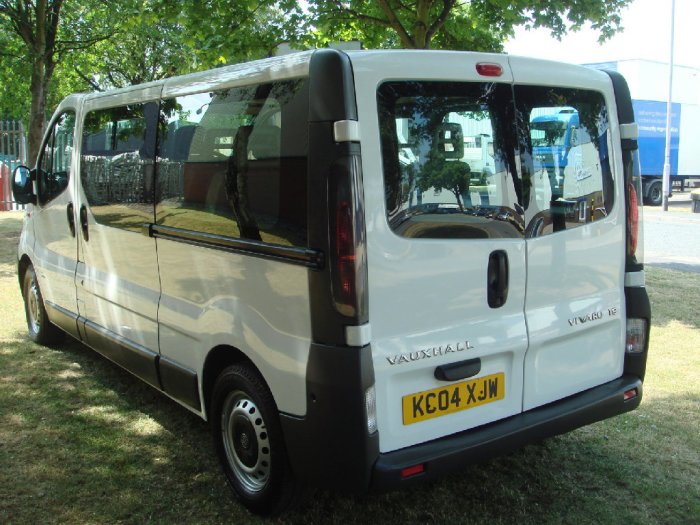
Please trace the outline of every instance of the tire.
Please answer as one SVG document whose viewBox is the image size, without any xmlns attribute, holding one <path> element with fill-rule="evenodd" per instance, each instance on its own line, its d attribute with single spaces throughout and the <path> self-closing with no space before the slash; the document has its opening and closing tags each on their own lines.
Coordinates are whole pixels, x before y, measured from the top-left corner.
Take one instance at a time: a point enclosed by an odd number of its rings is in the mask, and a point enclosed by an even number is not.
<svg viewBox="0 0 700 525">
<path fill-rule="evenodd" d="M 35 271 L 32 265 L 29 265 L 25 272 L 23 279 L 22 293 L 25 305 L 25 312 L 28 330 L 28 334 L 31 340 L 42 345 L 51 345 L 61 342 L 66 334 L 50 322 L 44 306 L 43 298 L 41 293 Z"/>
<path fill-rule="evenodd" d="M 288 462 L 276 406 L 269 390 L 260 376 L 253 368 L 240 363 L 225 369 L 216 380 L 212 396 L 211 426 L 217 454 L 228 483 L 241 502 L 252 512 L 261 515 L 275 515 L 291 508 L 297 504 L 301 494 L 300 488 L 294 477 Z"/>
<path fill-rule="evenodd" d="M 655 181 L 650 185 L 647 196 L 647 204 L 654 206 L 658 206 L 662 204 L 663 200 L 663 189 L 661 181 Z"/>
</svg>

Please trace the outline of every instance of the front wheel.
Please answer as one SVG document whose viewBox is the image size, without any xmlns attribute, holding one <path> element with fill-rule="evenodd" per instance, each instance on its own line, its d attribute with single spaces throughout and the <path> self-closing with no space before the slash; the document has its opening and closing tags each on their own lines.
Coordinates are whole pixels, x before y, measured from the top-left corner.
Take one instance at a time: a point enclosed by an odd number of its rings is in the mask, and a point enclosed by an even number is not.
<svg viewBox="0 0 700 525">
<path fill-rule="evenodd" d="M 224 370 L 218 378 L 213 389 L 211 419 L 215 447 L 227 481 L 242 503 L 252 512 L 262 515 L 272 515 L 277 514 L 295 505 L 300 494 L 299 486 L 295 480 L 288 463 L 276 406 L 270 392 L 259 374 L 251 367 L 244 365 L 234 365 Z"/>
<path fill-rule="evenodd" d="M 62 341 L 64 337 L 64 333 L 49 321 L 44 305 L 43 299 L 35 271 L 33 266 L 29 265 L 24 274 L 22 290 L 25 307 L 25 313 L 27 322 L 28 332 L 30 339 L 39 344 L 46 345 L 54 344 Z"/>
</svg>

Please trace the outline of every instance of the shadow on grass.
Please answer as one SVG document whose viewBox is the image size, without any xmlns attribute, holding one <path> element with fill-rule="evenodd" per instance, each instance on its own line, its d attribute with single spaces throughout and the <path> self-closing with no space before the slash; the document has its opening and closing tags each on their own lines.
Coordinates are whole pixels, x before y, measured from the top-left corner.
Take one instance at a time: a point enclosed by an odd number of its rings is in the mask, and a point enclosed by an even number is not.
<svg viewBox="0 0 700 525">
<path fill-rule="evenodd" d="M 75 340 L 70 340 L 56 348 L 44 348 L 23 340 L 5 343 L 0 358 L 1 448 L 12 452 L 0 455 L 0 522 L 186 523 L 265 523 L 250 515 L 231 498 L 215 460 L 206 423 Z M 641 406 L 640 410 L 461 470 L 436 482 L 378 496 L 356 497 L 313 490 L 299 509 L 275 521 L 279 523 L 511 523 L 569 522 L 573 523 L 682 522 L 681 518 L 691 516 L 694 479 L 673 479 L 673 464 L 661 465 L 650 461 L 659 433 L 650 426 L 649 417 L 659 426 L 663 417 Z M 675 400 L 668 398 L 670 414 Z"/>
</svg>

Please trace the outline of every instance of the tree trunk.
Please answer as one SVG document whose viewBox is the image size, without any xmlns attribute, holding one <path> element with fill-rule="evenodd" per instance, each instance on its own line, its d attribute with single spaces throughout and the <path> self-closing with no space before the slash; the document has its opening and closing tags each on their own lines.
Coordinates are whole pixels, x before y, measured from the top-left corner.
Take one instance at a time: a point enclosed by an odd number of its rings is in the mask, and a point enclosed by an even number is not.
<svg viewBox="0 0 700 525">
<path fill-rule="evenodd" d="M 33 167 L 40 149 L 44 131 L 48 80 L 46 77 L 46 65 L 42 56 L 37 56 L 33 65 L 31 81 L 31 104 L 28 135 L 28 157 L 25 161 L 32 167 Z"/>
<path fill-rule="evenodd" d="M 428 0 L 418 0 L 416 8 L 416 18 L 413 29 L 413 40 L 417 49 L 428 49 L 430 45 L 430 42 L 427 38 L 429 22 L 430 9 L 432 2 Z"/>
</svg>

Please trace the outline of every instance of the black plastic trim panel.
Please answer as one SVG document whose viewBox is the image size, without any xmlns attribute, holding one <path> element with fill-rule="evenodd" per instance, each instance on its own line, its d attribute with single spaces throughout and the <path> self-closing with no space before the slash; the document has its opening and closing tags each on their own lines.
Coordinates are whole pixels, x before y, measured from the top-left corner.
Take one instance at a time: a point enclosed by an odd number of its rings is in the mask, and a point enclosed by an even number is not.
<svg viewBox="0 0 700 525">
<path fill-rule="evenodd" d="M 642 382 L 637 376 L 624 376 L 618 379 L 557 402 L 537 408 L 498 422 L 419 445 L 380 455 L 375 465 L 370 492 L 380 492 L 444 476 L 447 473 L 520 447 L 530 442 L 564 433 L 585 425 L 633 410 L 640 404 L 642 395 Z M 418 475 L 402 479 L 401 470 L 418 464 L 424 464 L 424 472 Z M 637 389 L 638 396 L 626 401 L 623 397 L 625 391 Z"/>
<path fill-rule="evenodd" d="M 347 54 L 336 50 L 318 50 L 311 56 L 309 79 L 309 141 L 308 166 L 308 244 L 330 255 L 336 247 L 332 245 L 331 216 L 336 210 L 330 210 L 330 188 L 334 174 L 343 165 L 348 165 L 352 157 L 360 157 L 360 143 L 336 143 L 334 137 L 334 122 L 345 120 L 357 120 L 357 108 L 354 90 L 354 76 L 351 62 Z M 332 290 L 333 275 L 328 261 L 320 271 L 309 272 L 309 290 L 311 310 L 311 329 L 313 342 L 332 346 L 345 344 L 345 326 L 361 324 L 359 320 L 343 316 L 336 310 Z"/>
<path fill-rule="evenodd" d="M 365 410 L 365 392 L 375 382 L 370 346 L 361 347 L 337 347 L 311 344 L 306 376 L 307 384 L 307 414 L 302 418 L 284 414 L 280 418 L 292 469 L 299 479 L 311 485 L 364 493 L 369 485 L 371 469 L 379 450 L 378 433 L 368 434 Z"/>
<path fill-rule="evenodd" d="M 633 105 L 629 87 L 623 75 L 615 71 L 603 70 L 611 79 L 616 101 L 618 120 L 620 124 L 629 124 L 635 122 Z M 633 169 L 634 161 L 633 152 L 638 149 L 637 140 L 625 139 L 621 141 L 623 167 L 625 180 L 625 184 L 631 181 L 633 176 Z M 628 253 L 626 256 L 625 267 L 625 272 L 638 272 L 643 270 L 643 264 L 631 258 Z M 627 238 L 629 238 L 629 224 L 626 224 Z"/>
<path fill-rule="evenodd" d="M 201 406 L 199 392 L 197 373 L 161 355 L 157 363 L 162 388 L 166 393 L 182 403 L 196 410 L 201 410 Z"/>
<path fill-rule="evenodd" d="M 341 51 L 330 49 L 320 49 L 312 55 L 309 67 L 310 93 L 309 122 L 331 122 L 345 120 L 357 120 L 357 108 L 354 90 L 353 71 L 348 55 Z"/>
<path fill-rule="evenodd" d="M 631 95 L 628 85 L 623 75 L 616 71 L 604 70 L 604 71 L 611 79 L 616 100 L 617 112 L 618 120 L 620 124 L 634 123 L 634 113 Z"/>
<path fill-rule="evenodd" d="M 157 362 L 158 354 L 102 327 L 93 322 L 80 317 L 79 322 L 84 326 L 85 338 L 83 342 L 102 355 L 156 388 L 160 389 L 160 385 L 157 370 Z"/>
<path fill-rule="evenodd" d="M 45 306 L 50 322 L 62 330 L 75 338 L 80 339 L 80 336 L 78 328 L 78 316 L 77 314 L 55 304 L 47 301 L 45 301 Z"/>
<path fill-rule="evenodd" d="M 304 266 L 313 269 L 321 269 L 324 264 L 323 252 L 306 248 L 284 246 L 244 239 L 235 238 L 183 229 L 153 224 L 147 230 L 149 236 L 215 249 Z"/>
</svg>

